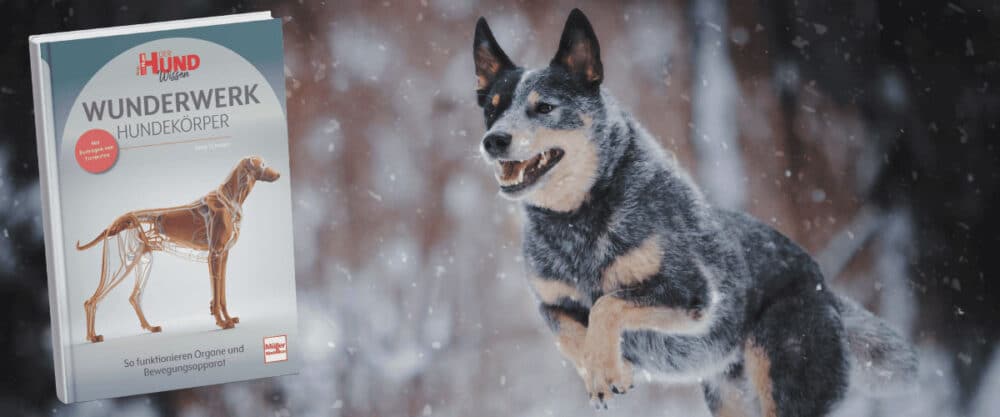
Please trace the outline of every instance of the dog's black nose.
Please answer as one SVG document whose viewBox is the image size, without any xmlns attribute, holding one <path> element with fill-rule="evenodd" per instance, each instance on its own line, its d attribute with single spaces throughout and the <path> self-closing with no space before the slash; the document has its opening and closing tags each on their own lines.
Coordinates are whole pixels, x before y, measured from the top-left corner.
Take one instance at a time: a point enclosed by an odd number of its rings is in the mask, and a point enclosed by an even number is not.
<svg viewBox="0 0 1000 417">
<path fill-rule="evenodd" d="M 512 136 L 505 133 L 492 133 L 484 138 L 483 146 L 488 155 L 494 157 L 498 157 L 504 154 L 507 150 L 512 140 Z"/>
</svg>

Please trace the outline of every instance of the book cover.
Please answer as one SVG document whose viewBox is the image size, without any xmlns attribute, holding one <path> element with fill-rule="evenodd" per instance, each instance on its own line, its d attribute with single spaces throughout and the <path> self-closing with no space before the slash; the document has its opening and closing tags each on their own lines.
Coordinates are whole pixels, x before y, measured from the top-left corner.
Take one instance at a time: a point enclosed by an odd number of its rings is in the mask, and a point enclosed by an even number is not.
<svg viewBox="0 0 1000 417">
<path fill-rule="evenodd" d="M 294 373 L 298 368 L 293 246 L 281 23 L 264 13 L 169 24 L 33 37 L 31 42 L 57 391 L 63 402 L 90 400 Z"/>
</svg>

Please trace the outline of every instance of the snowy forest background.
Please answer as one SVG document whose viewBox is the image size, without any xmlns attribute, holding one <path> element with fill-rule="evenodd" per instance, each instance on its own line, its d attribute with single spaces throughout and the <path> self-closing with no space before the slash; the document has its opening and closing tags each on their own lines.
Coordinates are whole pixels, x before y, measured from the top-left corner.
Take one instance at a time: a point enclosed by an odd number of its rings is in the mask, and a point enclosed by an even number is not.
<svg viewBox="0 0 1000 417">
<path fill-rule="evenodd" d="M 999 256 L 1000 170 L 997 135 L 1000 118 L 1000 4 L 990 0 L 918 1 L 723 1 L 613 2 L 291 1 L 0 1 L 0 301 L 1 323 L 0 414 L 32 416 L 205 416 L 228 415 L 321 416 L 573 416 L 591 414 L 581 381 L 558 354 L 524 282 L 517 206 L 498 197 L 490 170 L 478 159 L 477 146 L 484 129 L 475 101 L 471 41 L 475 18 L 486 15 L 506 52 L 520 65 L 544 66 L 554 52 L 564 20 L 571 7 L 581 7 L 593 22 L 602 46 L 607 86 L 691 171 L 715 203 L 748 211 L 787 234 L 817 257 L 832 284 L 898 326 L 920 347 L 921 391 L 907 397 L 878 401 L 850 397 L 839 416 L 995 416 L 1000 406 L 1000 324 Z M 305 368 L 300 375 L 64 406 L 54 396 L 27 41 L 28 34 L 270 9 L 284 20 L 300 321 Z M 699 388 L 642 384 L 607 414 L 637 416 L 706 415 Z"/>
</svg>

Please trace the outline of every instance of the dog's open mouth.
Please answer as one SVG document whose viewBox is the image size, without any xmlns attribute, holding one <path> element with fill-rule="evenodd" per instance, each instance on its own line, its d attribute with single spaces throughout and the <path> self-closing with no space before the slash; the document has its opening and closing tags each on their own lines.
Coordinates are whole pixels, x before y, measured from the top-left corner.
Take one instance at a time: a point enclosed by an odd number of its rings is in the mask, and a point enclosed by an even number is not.
<svg viewBox="0 0 1000 417">
<path fill-rule="evenodd" d="M 557 164 L 564 154 L 563 150 L 558 148 L 554 148 L 539 154 L 529 160 L 515 161 L 503 160 L 497 161 L 498 165 L 496 175 L 503 192 L 512 193 L 522 190 L 532 185 L 541 177 Z"/>
</svg>

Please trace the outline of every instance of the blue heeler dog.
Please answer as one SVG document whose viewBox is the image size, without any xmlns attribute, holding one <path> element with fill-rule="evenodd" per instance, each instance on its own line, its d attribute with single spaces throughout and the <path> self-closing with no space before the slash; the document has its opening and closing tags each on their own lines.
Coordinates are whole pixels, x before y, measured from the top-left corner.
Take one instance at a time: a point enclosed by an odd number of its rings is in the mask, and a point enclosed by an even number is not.
<svg viewBox="0 0 1000 417">
<path fill-rule="evenodd" d="M 670 382 L 701 382 L 710 411 L 721 417 L 757 410 L 764 416 L 826 416 L 851 387 L 869 394 L 887 394 L 910 388 L 916 379 L 917 360 L 913 349 L 885 323 L 851 301 L 830 292 L 816 263 L 805 251 L 779 232 L 747 215 L 711 207 L 673 157 L 600 86 L 604 76 L 597 37 L 582 11 L 571 11 L 554 58 L 546 68 L 527 70 L 513 64 L 497 43 L 484 19 L 478 20 L 474 42 L 478 103 L 483 108 L 487 130 L 481 146 L 505 197 L 523 202 L 526 219 L 523 248 L 541 313 L 557 337 L 559 349 L 577 367 L 594 406 L 604 409 L 612 394 L 623 394 L 633 386 L 633 373 L 641 370 Z"/>
</svg>

